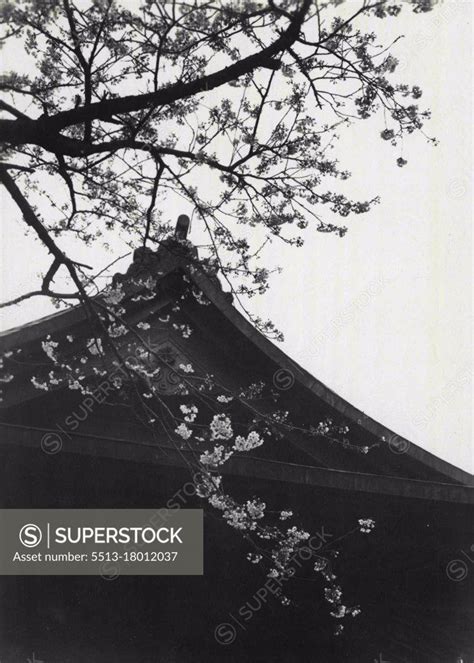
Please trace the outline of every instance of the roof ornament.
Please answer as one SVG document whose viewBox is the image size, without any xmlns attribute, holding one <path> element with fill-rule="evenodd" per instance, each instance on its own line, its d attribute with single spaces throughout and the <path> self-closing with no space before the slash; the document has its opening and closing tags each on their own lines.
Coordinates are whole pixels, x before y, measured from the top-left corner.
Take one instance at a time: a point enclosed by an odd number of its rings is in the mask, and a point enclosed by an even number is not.
<svg viewBox="0 0 474 663">
<path fill-rule="evenodd" d="M 190 229 L 190 220 L 188 216 L 183 214 L 178 217 L 175 229 L 175 238 L 178 240 L 186 240 L 188 233 Z"/>
</svg>

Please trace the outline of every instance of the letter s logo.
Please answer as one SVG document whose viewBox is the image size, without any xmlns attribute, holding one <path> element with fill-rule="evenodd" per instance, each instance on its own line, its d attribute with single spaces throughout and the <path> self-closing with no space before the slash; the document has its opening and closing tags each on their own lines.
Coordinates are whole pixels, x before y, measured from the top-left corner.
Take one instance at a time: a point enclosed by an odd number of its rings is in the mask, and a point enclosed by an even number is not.
<svg viewBox="0 0 474 663">
<path fill-rule="evenodd" d="M 42 538 L 42 534 L 41 530 L 37 525 L 33 524 L 25 524 L 21 529 L 19 535 L 20 542 L 26 547 L 31 548 L 36 547 L 41 542 Z"/>
</svg>

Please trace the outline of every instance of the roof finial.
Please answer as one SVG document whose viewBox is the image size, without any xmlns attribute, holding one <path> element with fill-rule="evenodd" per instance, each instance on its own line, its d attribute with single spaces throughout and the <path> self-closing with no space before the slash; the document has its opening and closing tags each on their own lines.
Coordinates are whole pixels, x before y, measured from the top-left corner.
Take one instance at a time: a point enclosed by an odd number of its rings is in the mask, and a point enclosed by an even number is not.
<svg viewBox="0 0 474 663">
<path fill-rule="evenodd" d="M 179 240 L 186 240 L 190 227 L 190 218 L 186 215 L 183 214 L 178 217 L 177 222 L 175 229 L 175 238 Z"/>
</svg>

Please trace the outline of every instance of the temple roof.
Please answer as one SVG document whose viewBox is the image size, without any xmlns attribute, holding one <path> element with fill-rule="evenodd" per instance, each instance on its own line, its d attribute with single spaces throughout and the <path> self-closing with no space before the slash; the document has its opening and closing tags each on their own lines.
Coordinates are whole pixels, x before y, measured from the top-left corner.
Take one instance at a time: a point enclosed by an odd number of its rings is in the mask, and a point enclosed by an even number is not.
<svg viewBox="0 0 474 663">
<path fill-rule="evenodd" d="M 201 291 L 211 305 L 203 307 L 197 313 L 188 306 L 190 313 L 202 327 L 202 335 L 211 335 L 214 343 L 220 338 L 235 349 L 234 355 L 227 358 L 227 362 L 238 361 L 240 351 L 244 365 L 250 353 L 253 358 L 251 363 L 261 366 L 270 376 L 281 370 L 294 381 L 294 387 L 283 395 L 286 399 L 286 408 L 298 407 L 301 411 L 330 412 L 350 423 L 359 439 L 378 443 L 381 447 L 374 460 L 358 461 L 345 460 L 329 448 L 313 453 L 314 445 L 290 435 L 291 441 L 304 453 L 309 461 L 300 472 L 301 480 L 352 490 L 357 489 L 450 501 L 473 502 L 473 491 L 465 487 L 472 486 L 472 476 L 393 432 L 342 398 L 295 362 L 253 326 L 234 306 L 231 293 L 224 292 L 216 273 L 204 261 L 199 261 L 196 248 L 183 237 L 166 239 L 156 252 L 146 248 L 137 249 L 126 273 L 113 276 L 113 284 L 122 286 L 129 302 L 139 299 L 144 280 L 151 278 L 156 281 L 155 290 L 170 303 L 176 291 L 175 279 L 179 279 L 182 287 Z M 19 347 L 35 348 L 47 336 L 65 335 L 85 324 L 86 314 L 83 306 L 77 306 L 0 334 L 0 352 L 4 353 Z M 149 301 L 132 304 L 134 323 L 142 318 L 150 319 L 150 312 L 159 310 L 158 303 Z M 7 394 L 2 408 L 5 413 L 4 425 L 16 425 L 8 418 L 8 409 L 12 404 Z M 15 398 L 15 408 L 28 400 L 27 391 L 19 390 Z M 297 470 L 275 466 L 275 473 L 281 475 L 280 480 Z M 235 473 L 245 473 L 245 461 L 235 459 Z M 298 467 L 303 467 L 300 457 Z"/>
</svg>

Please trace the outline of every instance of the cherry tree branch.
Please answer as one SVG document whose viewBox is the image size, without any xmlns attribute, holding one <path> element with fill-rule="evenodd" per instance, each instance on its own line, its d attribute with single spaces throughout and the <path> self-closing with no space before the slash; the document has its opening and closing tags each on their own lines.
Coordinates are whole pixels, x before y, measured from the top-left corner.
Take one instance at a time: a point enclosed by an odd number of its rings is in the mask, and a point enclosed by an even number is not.
<svg viewBox="0 0 474 663">
<path fill-rule="evenodd" d="M 0 141 L 15 145 L 31 143 L 46 147 L 51 143 L 51 134 L 57 133 L 69 126 L 90 122 L 95 119 L 107 120 L 115 115 L 134 112 L 153 106 L 158 107 L 171 104 L 179 100 L 185 99 L 202 92 L 211 90 L 242 77 L 260 67 L 273 64 L 274 57 L 289 47 L 297 40 L 302 26 L 312 4 L 312 0 L 303 0 L 300 8 L 294 15 L 287 29 L 270 45 L 258 52 L 248 56 L 237 62 L 216 72 L 188 82 L 181 81 L 155 92 L 109 99 L 61 112 L 51 116 L 42 116 L 36 120 L 0 120 Z"/>
</svg>

